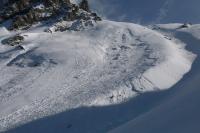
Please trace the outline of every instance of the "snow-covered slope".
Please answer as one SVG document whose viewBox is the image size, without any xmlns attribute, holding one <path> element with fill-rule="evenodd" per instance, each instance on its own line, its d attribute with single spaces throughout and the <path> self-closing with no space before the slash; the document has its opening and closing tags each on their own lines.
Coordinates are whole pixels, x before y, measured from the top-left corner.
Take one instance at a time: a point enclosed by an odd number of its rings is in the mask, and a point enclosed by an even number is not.
<svg viewBox="0 0 200 133">
<path fill-rule="evenodd" d="M 141 23 L 145 24 L 154 23 L 152 24 L 159 23 L 173 23 L 178 22 L 182 23 L 186 22 L 199 23 L 200 19 L 200 16 L 198 15 L 200 12 L 199 6 L 200 2 L 199 0 L 154 0 L 153 2 L 149 0 L 89 0 L 91 4 L 92 7 L 104 16 L 109 19 L 111 19 L 117 21 L 124 21 Z"/>
<path fill-rule="evenodd" d="M 14 32 L 8 32 L 5 28 L 1 28 L 1 35 L 0 39 L 2 40 L 14 34 L 19 34 L 25 38 L 22 45 L 23 49 L 18 46 L 13 47 L 4 44 L 0 44 L 0 132 L 17 125 L 23 124 L 39 118 L 84 106 L 90 107 L 93 106 L 102 106 L 111 105 L 123 102 L 138 95 L 142 95 L 145 92 L 163 90 L 169 88 L 181 79 L 190 69 L 195 56 L 184 49 L 184 44 L 170 40 L 160 33 L 136 24 L 120 23 L 105 20 L 97 23 L 94 27 L 80 31 L 70 31 L 51 33 L 42 32 L 48 27 L 41 26 L 35 27 L 29 30 L 18 33 Z"/>
<path fill-rule="evenodd" d="M 147 24 L 152 23 L 172 23 L 179 22 L 181 23 L 186 22 L 199 23 L 200 17 L 199 15 L 200 11 L 199 7 L 200 1 L 198 0 L 154 0 L 153 2 L 148 0 L 96 0 L 89 0 L 91 7 L 94 9 L 103 16 L 109 19 L 115 20 L 118 21 L 135 22 Z M 0 7 L 4 6 L 3 5 L 2 2 L 8 1 L 6 0 L 0 0 Z M 81 0 L 70 0 L 73 2 L 78 2 Z"/>
<path fill-rule="evenodd" d="M 130 133 L 134 132 L 139 133 L 153 133 L 157 132 L 168 133 L 188 133 L 190 132 L 195 133 L 199 133 L 200 130 L 199 125 L 200 121 L 199 110 L 200 112 L 199 104 L 199 100 L 200 94 L 199 89 L 200 83 L 199 85 L 200 76 L 199 78 L 200 73 L 199 69 L 200 65 L 200 57 L 199 59 L 200 51 L 200 25 L 194 25 L 187 28 L 180 28 L 183 24 L 167 24 L 163 25 L 158 25 L 159 31 L 166 34 L 171 37 L 172 40 L 176 40 L 174 36 L 182 42 L 187 44 L 187 49 L 193 52 L 198 55 L 194 63 L 191 71 L 175 86 L 171 88 L 167 96 L 164 100 L 160 102 L 161 104 L 146 113 L 142 114 L 138 117 L 119 127 L 111 131 L 111 133 L 123 133 L 121 132 Z"/>
</svg>

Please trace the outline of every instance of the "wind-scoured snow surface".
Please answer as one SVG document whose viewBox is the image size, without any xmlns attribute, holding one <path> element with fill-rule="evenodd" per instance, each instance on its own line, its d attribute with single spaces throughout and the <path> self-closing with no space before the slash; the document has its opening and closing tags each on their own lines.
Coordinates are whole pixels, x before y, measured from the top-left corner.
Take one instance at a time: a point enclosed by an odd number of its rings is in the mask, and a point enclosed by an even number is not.
<svg viewBox="0 0 200 133">
<path fill-rule="evenodd" d="M 200 121 L 199 110 L 200 112 L 199 104 L 199 100 L 200 94 L 199 90 L 200 82 L 199 84 L 200 77 L 200 73 L 199 69 L 200 65 L 200 57 L 199 59 L 200 51 L 200 26 L 199 24 L 180 29 L 181 24 L 164 24 L 166 25 L 161 24 L 156 27 L 160 30 L 158 31 L 167 35 L 171 40 L 175 40 L 187 44 L 187 49 L 194 52 L 197 56 L 197 57 L 192 67 L 192 70 L 177 84 L 173 87 L 171 89 L 167 94 L 168 95 L 165 99 L 160 102 L 161 104 L 150 110 L 131 120 L 125 124 L 123 124 L 117 128 L 113 129 L 110 133 L 123 133 L 121 132 L 130 133 L 134 133 L 132 132 L 141 133 L 187 133 L 191 132 L 195 133 L 199 133 L 200 129 L 199 125 Z"/>
<path fill-rule="evenodd" d="M 26 38 L 22 45 L 24 47 L 24 51 L 18 47 L 13 47 L 6 45 L 0 44 L 0 131 L 4 131 L 19 125 L 47 116 L 82 107 L 105 106 L 122 103 L 136 96 L 141 95 L 146 92 L 156 91 L 168 89 L 180 80 L 191 68 L 195 55 L 189 52 L 184 49 L 185 45 L 183 43 L 170 40 L 165 36 L 159 32 L 150 29 L 136 24 L 120 23 L 109 21 L 98 22 L 95 27 L 81 31 L 73 31 L 57 32 L 52 34 L 43 32 L 45 27 L 38 26 L 20 34 Z M 13 32 L 8 32 L 5 28 L 1 28 L 0 40 L 2 40 L 17 33 Z M 91 126 L 87 129 L 80 125 L 71 132 L 85 132 L 98 130 Z M 71 129 L 71 124 L 67 126 Z M 110 124 L 112 128 L 112 120 Z"/>
</svg>

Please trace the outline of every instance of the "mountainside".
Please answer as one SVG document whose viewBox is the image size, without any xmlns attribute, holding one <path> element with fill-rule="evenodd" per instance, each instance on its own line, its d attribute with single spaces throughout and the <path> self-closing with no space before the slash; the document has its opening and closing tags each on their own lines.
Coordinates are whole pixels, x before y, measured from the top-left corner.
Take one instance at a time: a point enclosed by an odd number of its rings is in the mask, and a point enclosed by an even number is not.
<svg viewBox="0 0 200 133">
<path fill-rule="evenodd" d="M 168 95 L 159 105 L 143 114 L 135 118 L 115 129 L 109 132 L 112 133 L 123 133 L 121 132 L 130 133 L 134 132 L 145 133 L 153 133 L 157 132 L 168 133 L 190 133 L 188 132 L 198 133 L 200 130 L 199 124 L 200 122 L 200 116 L 198 115 L 200 110 L 198 101 L 200 97 L 199 88 L 200 70 L 199 72 L 200 62 L 200 57 L 199 59 L 200 51 L 200 26 L 199 24 L 187 27 L 189 28 L 180 29 L 181 24 L 167 24 L 163 25 L 157 25 L 156 28 L 168 35 L 173 35 L 171 39 L 175 39 L 174 37 L 178 38 L 178 39 L 187 44 L 187 49 L 194 52 L 197 56 L 197 57 L 192 67 L 192 69 L 180 82 L 170 89 L 170 91 L 166 93 Z"/>
<path fill-rule="evenodd" d="M 167 32 L 174 29 L 184 30 L 188 30 L 192 29 L 190 24 L 160 25 L 156 25 L 147 27 L 136 24 L 118 22 L 103 20 L 89 9 L 87 1 L 84 0 L 80 3 L 74 4 L 67 0 L 30 0 L 26 1 L 22 0 L 10 0 L 1 11 L 0 46 L 0 131 L 15 132 L 46 132 L 50 133 L 59 132 L 85 133 L 90 132 L 100 133 L 109 131 L 133 119 L 138 115 L 154 107 L 153 106 L 143 107 L 143 103 L 139 105 L 135 102 L 132 107 L 128 103 L 123 110 L 120 106 L 132 99 L 136 99 L 149 93 L 160 92 L 168 89 L 174 85 L 183 78 L 184 74 L 190 71 L 193 62 L 196 56 L 191 52 L 185 50 L 185 43 L 171 32 Z M 97 108 L 97 111 L 82 111 L 82 108 Z M 121 115 L 125 117 L 117 118 Z M 147 103 L 151 103 L 151 99 Z"/>
<path fill-rule="evenodd" d="M 187 22 L 196 23 L 198 24 L 200 20 L 200 10 L 199 6 L 200 2 L 199 0 L 156 0 L 152 1 L 148 0 L 89 0 L 90 4 L 91 4 L 93 9 L 99 12 L 99 14 L 100 14 L 108 19 L 116 21 L 131 22 L 139 23 L 143 24 L 168 23 L 183 23 Z"/>
<path fill-rule="evenodd" d="M 36 24 L 40 22 L 44 24 L 59 22 L 70 22 L 89 23 L 89 21 L 100 21 L 101 19 L 102 18 L 98 17 L 96 13 L 93 13 L 89 10 L 87 2 L 84 2 L 79 5 L 74 4 L 72 3 L 68 0 L 16 0 L 18 1 L 9 0 L 5 5 L 1 11 L 0 14 L 0 23 L 1 23 L 6 26 L 9 30 L 26 29 L 30 27 L 34 24 Z M 70 24 L 62 27 L 62 29 L 66 29 L 70 28 Z"/>
</svg>

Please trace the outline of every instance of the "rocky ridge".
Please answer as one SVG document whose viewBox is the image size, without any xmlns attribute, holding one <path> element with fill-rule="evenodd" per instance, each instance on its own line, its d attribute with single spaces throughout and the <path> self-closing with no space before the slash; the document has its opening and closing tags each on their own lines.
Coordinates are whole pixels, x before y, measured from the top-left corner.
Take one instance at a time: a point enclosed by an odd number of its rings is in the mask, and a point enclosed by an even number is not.
<svg viewBox="0 0 200 133">
<path fill-rule="evenodd" d="M 68 30 L 72 30 L 77 31 L 85 29 L 88 27 L 93 27 L 97 21 L 101 21 L 101 18 L 95 13 L 90 11 L 89 6 L 87 0 L 83 0 L 79 4 L 79 5 L 74 4 L 69 0 L 8 0 L 4 7 L 0 12 L 0 25 L 7 26 L 5 27 L 9 30 L 26 30 L 28 29 L 35 24 L 42 23 L 48 25 L 44 32 L 50 32 L 48 33 L 56 32 L 60 31 L 61 32 Z M 12 36 L 3 40 L 2 39 L 2 44 L 8 45 L 12 46 L 19 45 L 23 42 L 24 38 L 22 35 L 18 34 L 13 36 Z"/>
<path fill-rule="evenodd" d="M 84 0 L 78 5 L 71 3 L 70 0 L 9 0 L 4 6 L 4 7 L 0 12 L 0 21 L 1 25 L 6 23 L 8 29 L 11 30 L 22 29 L 26 29 L 33 25 L 33 24 L 50 20 L 54 20 L 55 22 L 66 21 L 70 22 L 75 21 L 92 21 L 100 21 L 101 19 L 102 18 L 98 17 L 96 13 L 92 13 L 89 9 L 89 7 L 87 1 L 88 0 Z"/>
</svg>

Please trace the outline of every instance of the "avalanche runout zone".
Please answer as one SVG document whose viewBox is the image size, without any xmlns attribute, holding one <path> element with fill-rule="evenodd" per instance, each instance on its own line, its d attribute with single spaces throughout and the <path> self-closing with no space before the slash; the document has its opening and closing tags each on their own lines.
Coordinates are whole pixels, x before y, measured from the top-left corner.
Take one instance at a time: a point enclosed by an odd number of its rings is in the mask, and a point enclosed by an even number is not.
<svg viewBox="0 0 200 133">
<path fill-rule="evenodd" d="M 141 26 L 129 24 L 117 23 L 107 21 L 103 21 L 93 28 L 85 31 L 75 32 L 68 31 L 55 34 L 45 33 L 39 28 L 35 31 L 28 31 L 22 34 L 27 36 L 23 44 L 25 51 L 23 52 L 12 47 L 0 46 L 1 51 L 0 54 L 1 59 L 0 62 L 1 74 L 0 83 L 0 132 L 9 128 L 46 116 L 75 108 L 82 106 L 93 106 L 106 105 L 119 103 L 143 92 L 156 90 L 161 88 L 157 87 L 151 80 L 142 75 L 149 69 L 164 61 L 166 55 L 163 52 L 168 41 L 161 35 Z M 159 40 L 149 41 L 151 36 L 155 36 Z M 164 46 L 159 43 L 164 40 Z M 151 85 L 152 90 L 148 88 Z"/>
</svg>

